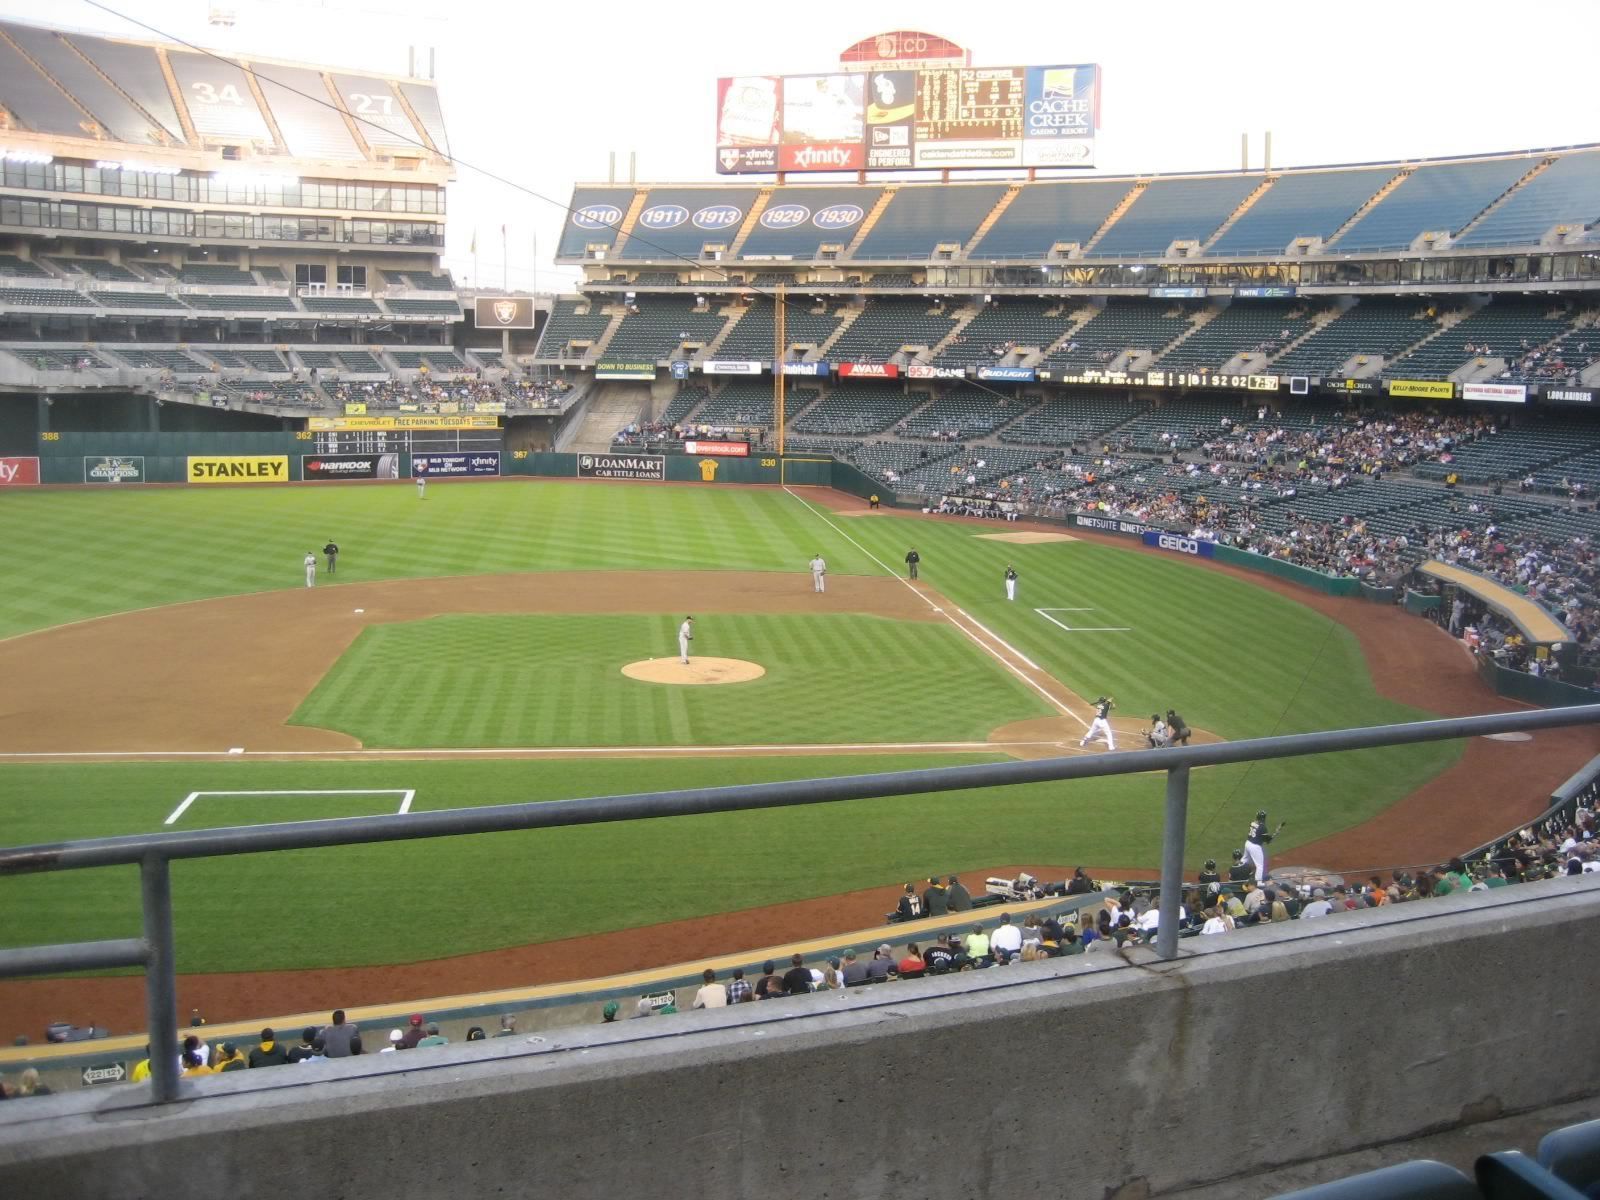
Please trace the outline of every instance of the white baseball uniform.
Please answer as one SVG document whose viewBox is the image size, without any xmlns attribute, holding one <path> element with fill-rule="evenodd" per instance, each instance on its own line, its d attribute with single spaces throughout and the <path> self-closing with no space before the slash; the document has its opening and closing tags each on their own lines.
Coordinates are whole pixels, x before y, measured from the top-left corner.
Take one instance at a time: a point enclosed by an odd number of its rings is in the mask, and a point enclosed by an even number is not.
<svg viewBox="0 0 1600 1200">
<path fill-rule="evenodd" d="M 1012 568 L 1008 567 L 1005 576 L 1005 588 L 1008 601 L 1014 601 L 1015 599 L 1018 577 L 1016 572 Z"/>
<path fill-rule="evenodd" d="M 316 562 L 316 558 L 314 553 L 307 553 L 304 558 L 306 587 L 310 588 L 315 586 Z"/>
<path fill-rule="evenodd" d="M 1102 699 L 1096 703 L 1096 715 L 1080 742 L 1080 748 L 1085 746 L 1097 736 L 1103 736 L 1107 750 L 1115 750 L 1114 735 L 1108 719 L 1111 704 L 1108 700 Z"/>
<path fill-rule="evenodd" d="M 819 554 L 809 564 L 813 579 L 814 591 L 819 593 L 825 591 L 826 562 Z"/>
<path fill-rule="evenodd" d="M 680 626 L 678 632 L 678 641 L 681 659 L 684 664 L 689 663 L 689 644 L 693 637 L 692 622 L 687 619 Z"/>
<path fill-rule="evenodd" d="M 419 498 L 425 498 L 426 477 L 420 476 L 416 478 L 416 484 Z"/>
</svg>

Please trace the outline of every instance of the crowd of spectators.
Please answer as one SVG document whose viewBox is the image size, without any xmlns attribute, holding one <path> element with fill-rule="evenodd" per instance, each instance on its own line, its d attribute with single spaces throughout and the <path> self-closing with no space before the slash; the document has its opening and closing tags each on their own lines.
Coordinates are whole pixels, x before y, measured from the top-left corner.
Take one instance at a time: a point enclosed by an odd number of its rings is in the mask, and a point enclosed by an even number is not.
<svg viewBox="0 0 1600 1200">
<path fill-rule="evenodd" d="M 1577 384 L 1581 373 L 1600 358 L 1600 329 L 1581 331 L 1579 335 L 1567 335 L 1543 347 L 1531 346 L 1525 338 L 1518 355 L 1508 357 L 1507 367 L 1496 378 L 1523 382 Z M 1474 350 L 1470 345 L 1466 349 L 1471 353 L 1489 354 L 1487 345 Z"/>
<path fill-rule="evenodd" d="M 766 445 L 766 430 L 762 427 L 738 423 L 731 424 L 694 424 L 682 422 L 669 423 L 660 421 L 634 422 L 622 427 L 613 436 L 613 445 L 641 446 L 664 445 L 692 439 L 749 441 L 755 448 Z"/>
</svg>

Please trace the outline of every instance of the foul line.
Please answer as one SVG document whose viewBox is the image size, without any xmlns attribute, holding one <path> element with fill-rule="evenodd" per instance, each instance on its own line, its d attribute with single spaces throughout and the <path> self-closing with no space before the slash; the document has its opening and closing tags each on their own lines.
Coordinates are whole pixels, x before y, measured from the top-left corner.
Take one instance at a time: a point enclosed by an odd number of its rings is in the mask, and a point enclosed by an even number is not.
<svg viewBox="0 0 1600 1200">
<path fill-rule="evenodd" d="M 1076 721 L 1086 729 L 1090 726 L 1083 718 L 978 637 L 932 600 L 852 537 L 821 511 L 789 488 L 784 486 L 784 491 L 804 506 L 838 534 L 879 566 L 887 575 L 896 580 L 929 605 L 933 612 L 940 615 L 1016 677 L 1032 688 L 1060 712 Z M 1042 669 L 991 633 L 990 636 L 1035 670 Z M 979 628 L 985 628 L 971 618 L 966 618 Z"/>
<path fill-rule="evenodd" d="M 1090 609 L 1054 609 L 1034 608 L 1036 613 L 1061 629 L 1068 632 L 1125 632 L 1132 631 L 1130 627 L 1072 627 L 1058 620 L 1049 614 L 1053 612 L 1064 611 L 1094 611 Z"/>
</svg>

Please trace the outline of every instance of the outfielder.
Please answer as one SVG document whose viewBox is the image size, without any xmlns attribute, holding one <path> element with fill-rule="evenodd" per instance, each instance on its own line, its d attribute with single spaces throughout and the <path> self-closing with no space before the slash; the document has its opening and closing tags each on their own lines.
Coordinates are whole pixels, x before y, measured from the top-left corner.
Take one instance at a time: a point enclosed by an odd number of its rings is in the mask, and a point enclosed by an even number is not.
<svg viewBox="0 0 1600 1200">
<path fill-rule="evenodd" d="M 425 476 L 418 475 L 416 478 L 417 493 L 420 499 L 425 498 L 425 492 L 427 480 Z"/>
<path fill-rule="evenodd" d="M 1008 564 L 1004 575 L 1006 595 L 1009 602 L 1015 600 L 1018 577 L 1013 565 Z"/>
<path fill-rule="evenodd" d="M 1270 878 L 1268 871 L 1266 854 L 1264 846 L 1273 840 L 1274 834 L 1268 831 L 1267 814 L 1265 810 L 1260 810 L 1250 825 L 1244 847 L 1254 867 L 1257 880 L 1264 883 Z"/>
<path fill-rule="evenodd" d="M 310 588 L 315 586 L 316 565 L 317 561 L 314 553 L 308 552 L 304 557 L 305 577 L 305 587 Z"/>
<path fill-rule="evenodd" d="M 693 638 L 693 616 L 687 616 L 678 629 L 678 641 L 681 659 L 682 663 L 686 665 L 690 662 L 689 645 Z"/>
<path fill-rule="evenodd" d="M 809 563 L 813 581 L 814 591 L 820 593 L 825 592 L 825 577 L 827 569 L 825 561 L 819 552 Z"/>
<path fill-rule="evenodd" d="M 1079 744 L 1081 749 L 1098 735 L 1103 736 L 1107 749 L 1115 751 L 1114 735 L 1108 719 L 1110 711 L 1114 708 L 1114 698 L 1103 696 L 1093 703 L 1097 714 Z"/>
</svg>

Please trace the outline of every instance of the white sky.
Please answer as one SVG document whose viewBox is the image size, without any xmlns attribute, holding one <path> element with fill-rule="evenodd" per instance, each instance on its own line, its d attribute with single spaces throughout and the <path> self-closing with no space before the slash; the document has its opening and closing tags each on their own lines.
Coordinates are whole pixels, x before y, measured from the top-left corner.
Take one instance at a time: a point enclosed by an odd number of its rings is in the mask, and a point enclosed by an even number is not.
<svg viewBox="0 0 1600 1200">
<path fill-rule="evenodd" d="M 111 6 L 174 36 L 226 51 L 392 73 L 405 72 L 408 47 L 437 51 L 437 78 L 458 169 L 451 192 L 447 260 L 459 281 L 498 286 L 504 270 L 512 288 L 546 290 L 575 276 L 550 265 L 565 213 L 515 188 L 486 180 L 466 164 L 484 167 L 564 205 L 574 182 L 606 179 L 609 150 L 617 151 L 619 177 L 626 178 L 629 151 L 637 151 L 639 180 L 714 181 L 715 81 L 721 75 L 809 73 L 834 67 L 843 48 L 873 33 L 909 27 L 944 36 L 972 50 L 975 66 L 1099 62 L 1104 82 L 1098 169 L 1099 174 L 1236 168 L 1241 131 L 1251 134 L 1251 166 L 1261 165 L 1262 130 L 1274 130 L 1274 165 L 1352 162 L 1553 146 L 1600 140 L 1600 101 L 1582 47 L 1595 37 L 1600 0 L 1525 0 L 1511 7 L 1469 2 L 1446 7 L 1412 0 L 1347 0 L 1341 3 L 1235 0 L 1203 6 L 1184 0 L 1082 5 L 1053 0 L 885 0 L 867 16 L 804 5 L 519 2 L 500 0 L 110 0 Z M 138 38 L 145 32 L 80 0 L 0 0 L 0 16 Z M 232 8 L 238 20 L 230 32 L 208 25 L 210 7 Z M 501 256 L 501 223 L 508 225 L 508 255 Z M 468 249 L 477 228 L 477 275 Z"/>
</svg>

